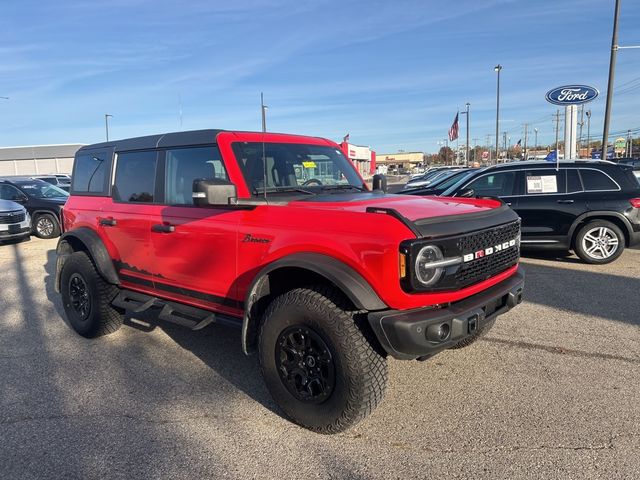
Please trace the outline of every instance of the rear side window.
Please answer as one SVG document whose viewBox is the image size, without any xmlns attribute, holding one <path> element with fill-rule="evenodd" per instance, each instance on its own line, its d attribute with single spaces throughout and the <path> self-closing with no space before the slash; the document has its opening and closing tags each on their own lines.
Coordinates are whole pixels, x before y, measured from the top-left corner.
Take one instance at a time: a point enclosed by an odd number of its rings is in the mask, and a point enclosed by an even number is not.
<svg viewBox="0 0 640 480">
<path fill-rule="evenodd" d="M 577 169 L 566 169 L 567 181 L 567 193 L 574 193 L 583 191 L 582 185 Z"/>
<path fill-rule="evenodd" d="M 224 180 L 228 180 L 227 173 L 221 158 L 220 152 L 216 146 L 197 147 L 172 149 L 166 151 L 165 203 L 173 205 L 193 205 L 192 193 L 193 189 L 193 181 L 200 178 L 208 179 L 213 178 Z"/>
<path fill-rule="evenodd" d="M 114 199 L 121 202 L 153 203 L 154 199 L 156 170 L 157 164 L 157 153 L 154 151 L 145 151 L 141 152 L 127 152 L 119 153 L 117 157 L 115 180 L 113 191 Z"/>
<path fill-rule="evenodd" d="M 76 156 L 74 164 L 71 191 L 80 194 L 105 194 L 108 190 L 107 185 L 110 168 L 110 160 L 111 156 L 110 152 L 82 152 Z"/>
<path fill-rule="evenodd" d="M 497 197 L 514 195 L 515 187 L 516 172 L 512 171 L 507 172 L 501 172 L 484 175 L 468 184 L 466 188 L 472 188 L 476 196 L 492 196 Z"/>
<path fill-rule="evenodd" d="M 619 186 L 607 175 L 599 170 L 589 169 L 581 169 L 580 174 L 585 191 L 603 191 L 619 190 Z"/>
</svg>

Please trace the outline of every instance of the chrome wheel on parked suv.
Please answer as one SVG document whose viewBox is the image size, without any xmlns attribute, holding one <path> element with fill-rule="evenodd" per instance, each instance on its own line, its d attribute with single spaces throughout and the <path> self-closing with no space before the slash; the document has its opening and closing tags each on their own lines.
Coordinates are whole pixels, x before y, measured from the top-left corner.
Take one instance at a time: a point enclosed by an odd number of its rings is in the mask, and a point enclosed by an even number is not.
<svg viewBox="0 0 640 480">
<path fill-rule="evenodd" d="M 625 239 L 621 230 L 613 223 L 606 221 L 593 221 L 580 229 L 576 237 L 575 244 L 575 250 L 579 257 L 586 262 L 594 264 L 603 264 L 610 263 L 621 255 L 624 249 L 625 243 Z"/>
</svg>

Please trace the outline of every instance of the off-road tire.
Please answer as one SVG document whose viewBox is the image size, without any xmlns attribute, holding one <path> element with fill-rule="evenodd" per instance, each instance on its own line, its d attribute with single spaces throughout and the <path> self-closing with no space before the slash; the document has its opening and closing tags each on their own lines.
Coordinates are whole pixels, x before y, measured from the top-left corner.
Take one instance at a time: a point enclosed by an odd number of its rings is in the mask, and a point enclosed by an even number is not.
<svg viewBox="0 0 640 480">
<path fill-rule="evenodd" d="M 76 332 L 85 338 L 93 338 L 112 333 L 118 330 L 123 322 L 123 313 L 112 306 L 111 303 L 119 291 L 117 286 L 107 283 L 98 273 L 94 264 L 86 252 L 80 251 L 72 253 L 64 264 L 61 273 L 60 288 L 63 305 L 68 321 Z M 88 313 L 83 317 L 72 304 L 71 280 L 78 282 L 78 276 L 85 285 L 89 304 Z"/>
<path fill-rule="evenodd" d="M 344 431 L 369 415 L 383 399 L 388 377 L 387 361 L 368 328 L 366 321 L 337 290 L 323 285 L 291 290 L 275 298 L 267 308 L 263 316 L 259 336 L 259 359 L 263 378 L 274 400 L 293 422 L 318 433 L 331 434 Z M 276 347 L 280 334 L 292 326 L 300 326 L 311 330 L 321 338 L 329 348 L 335 367 L 335 384 L 329 396 L 321 403 L 307 403 L 295 397 L 287 388 L 279 373 L 276 357 Z"/>
<path fill-rule="evenodd" d="M 466 347 L 472 344 L 487 333 L 494 325 L 497 317 L 494 317 L 486 323 L 483 327 L 476 331 L 476 333 L 465 338 L 451 347 L 448 348 L 452 349 L 458 349 Z"/>
<path fill-rule="evenodd" d="M 612 262 L 622 255 L 625 247 L 625 236 L 618 226 L 606 220 L 595 220 L 588 223 L 580 229 L 576 235 L 574 243 L 574 252 L 585 262 L 591 264 L 607 264 Z M 611 256 L 604 258 L 595 258 L 588 253 L 583 246 L 583 240 L 587 234 L 595 228 L 603 228 L 607 230 L 617 237 L 618 244 L 616 249 Z"/>
<path fill-rule="evenodd" d="M 59 221 L 55 217 L 54 215 L 46 213 L 38 214 L 34 217 L 32 222 L 33 226 L 33 232 L 38 238 L 47 239 L 55 238 L 60 236 L 61 232 Z M 38 228 L 39 222 L 47 222 L 48 229 L 45 234 L 43 230 Z"/>
</svg>

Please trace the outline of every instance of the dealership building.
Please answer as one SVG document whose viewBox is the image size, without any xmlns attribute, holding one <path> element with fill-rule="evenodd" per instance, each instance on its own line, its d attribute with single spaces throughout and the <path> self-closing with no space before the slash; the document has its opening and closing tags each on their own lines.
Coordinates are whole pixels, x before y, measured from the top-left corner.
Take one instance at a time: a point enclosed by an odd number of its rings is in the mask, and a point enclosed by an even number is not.
<svg viewBox="0 0 640 480">
<path fill-rule="evenodd" d="M 84 145 L 80 144 L 63 144 L 61 145 L 44 145 L 9 147 L 0 147 L 0 175 L 36 175 L 60 173 L 65 173 L 70 174 L 72 170 L 75 153 Z"/>
<path fill-rule="evenodd" d="M 341 149 L 346 157 L 350 159 L 355 167 L 360 173 L 365 178 L 369 177 L 376 172 L 376 152 L 372 150 L 367 146 L 363 146 L 355 145 L 345 141 L 340 144 Z"/>
</svg>

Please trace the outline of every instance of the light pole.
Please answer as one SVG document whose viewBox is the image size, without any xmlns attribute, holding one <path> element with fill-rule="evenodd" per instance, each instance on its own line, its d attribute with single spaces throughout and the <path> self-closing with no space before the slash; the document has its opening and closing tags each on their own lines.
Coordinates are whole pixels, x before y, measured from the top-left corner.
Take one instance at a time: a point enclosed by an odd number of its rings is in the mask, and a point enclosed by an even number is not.
<svg viewBox="0 0 640 480">
<path fill-rule="evenodd" d="M 607 95 L 606 102 L 602 146 L 603 144 L 601 159 L 606 161 L 608 149 L 608 139 L 610 118 L 613 89 L 615 69 L 616 58 L 618 47 L 617 43 L 618 33 L 618 23 L 620 8 L 620 0 L 616 0 L 614 14 L 614 21 L 612 37 L 610 60 Z"/>
<path fill-rule="evenodd" d="M 268 106 L 264 105 L 263 93 L 261 91 L 261 107 L 262 127 L 262 132 L 265 133 L 266 131 L 266 111 L 268 110 Z"/>
<path fill-rule="evenodd" d="M 113 115 L 109 114 L 105 114 L 105 120 L 106 138 L 107 143 L 109 140 L 109 129 L 108 118 L 113 117 Z"/>
<path fill-rule="evenodd" d="M 497 84 L 496 107 L 496 126 L 495 130 L 496 148 L 496 165 L 499 160 L 499 117 L 500 95 L 500 73 L 503 67 L 499 64 L 494 67 L 494 71 L 497 72 Z"/>
<path fill-rule="evenodd" d="M 591 110 L 589 110 L 585 112 L 585 113 L 587 117 L 587 158 L 591 158 L 590 139 L 590 126 Z"/>
<path fill-rule="evenodd" d="M 536 128 L 534 128 L 535 140 L 535 157 L 537 157 L 538 141 L 538 129 Z"/>
<path fill-rule="evenodd" d="M 465 156 L 466 162 L 466 166 L 469 167 L 469 140 L 470 136 L 469 127 L 469 115 L 470 117 L 469 111 L 470 103 L 467 102 L 465 105 L 466 105 L 466 111 L 462 112 L 461 113 L 461 114 L 466 115 L 466 158 Z"/>
</svg>

